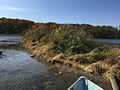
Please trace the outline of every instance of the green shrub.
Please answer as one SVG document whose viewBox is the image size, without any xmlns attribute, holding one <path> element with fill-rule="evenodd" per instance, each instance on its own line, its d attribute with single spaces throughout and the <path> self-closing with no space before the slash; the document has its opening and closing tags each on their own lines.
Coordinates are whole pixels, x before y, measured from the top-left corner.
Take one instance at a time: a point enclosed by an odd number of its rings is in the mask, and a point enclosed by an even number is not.
<svg viewBox="0 0 120 90">
<path fill-rule="evenodd" d="M 109 48 L 105 47 L 98 47 L 96 48 L 91 52 L 95 53 L 108 52 L 109 50 Z"/>
<path fill-rule="evenodd" d="M 107 48 L 101 47 L 99 47 L 92 50 L 92 51 L 86 54 L 79 54 L 73 55 L 73 56 L 69 58 L 69 60 L 73 60 L 80 63 L 81 64 L 89 64 L 94 63 L 101 60 L 105 60 L 107 57 L 109 53 L 107 52 L 109 52 Z"/>
<path fill-rule="evenodd" d="M 27 31 L 25 35 L 28 39 L 29 37 L 29 41 L 30 40 L 33 42 L 38 41 L 44 36 L 44 32 L 43 34 L 40 30 L 30 30 L 28 33 Z"/>
<path fill-rule="evenodd" d="M 63 30 L 60 28 L 56 29 L 56 30 L 54 34 L 54 38 L 53 41 L 55 45 L 55 50 L 57 50 L 61 52 L 69 54 L 68 53 L 74 54 L 85 53 L 87 53 L 89 52 L 98 46 L 95 41 L 90 40 L 90 38 L 86 38 L 85 36 L 79 35 L 81 33 L 77 34 L 79 33 L 74 33 L 74 30 Z"/>
<path fill-rule="evenodd" d="M 101 47 L 97 47 L 99 48 L 95 48 L 95 49 L 91 51 L 90 55 L 87 56 L 89 57 L 86 57 L 89 63 L 93 63 L 99 61 L 99 60 L 103 60 L 107 58 L 109 49 L 107 48 Z"/>
</svg>

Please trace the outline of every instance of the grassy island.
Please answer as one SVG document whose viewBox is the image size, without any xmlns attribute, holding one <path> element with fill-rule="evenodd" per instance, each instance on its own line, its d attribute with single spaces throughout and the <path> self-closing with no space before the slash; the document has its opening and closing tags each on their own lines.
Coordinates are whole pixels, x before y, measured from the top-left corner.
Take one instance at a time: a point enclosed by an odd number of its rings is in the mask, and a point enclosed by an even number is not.
<svg viewBox="0 0 120 90">
<path fill-rule="evenodd" d="M 113 74 L 120 78 L 120 52 L 119 48 L 112 48 L 111 46 L 98 43 L 92 40 L 92 37 L 94 36 L 87 34 L 89 33 L 84 30 L 86 28 L 84 27 L 79 28 L 68 24 L 64 25 L 58 25 L 54 23 L 48 23 L 46 24 L 38 24 L 34 25 L 34 27 L 27 32 L 21 42 L 24 44 L 26 49 L 38 58 L 47 62 L 54 65 L 59 64 L 64 66 L 68 66 L 68 67 L 80 69 L 90 73 L 91 74 L 96 74 L 100 75 L 106 79 L 109 79 L 109 74 Z"/>
</svg>

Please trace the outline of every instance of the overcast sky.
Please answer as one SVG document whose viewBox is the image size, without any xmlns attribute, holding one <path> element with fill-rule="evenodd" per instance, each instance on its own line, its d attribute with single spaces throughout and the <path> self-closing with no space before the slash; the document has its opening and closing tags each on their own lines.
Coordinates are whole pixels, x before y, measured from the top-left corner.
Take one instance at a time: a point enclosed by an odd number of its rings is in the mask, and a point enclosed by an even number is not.
<svg viewBox="0 0 120 90">
<path fill-rule="evenodd" d="M 27 19 L 32 20 L 38 22 L 48 22 L 65 23 L 78 23 L 83 24 L 81 23 L 96 25 L 109 25 L 116 26 L 120 25 L 120 0 L 0 0 L 0 17 L 15 18 Z"/>
</svg>

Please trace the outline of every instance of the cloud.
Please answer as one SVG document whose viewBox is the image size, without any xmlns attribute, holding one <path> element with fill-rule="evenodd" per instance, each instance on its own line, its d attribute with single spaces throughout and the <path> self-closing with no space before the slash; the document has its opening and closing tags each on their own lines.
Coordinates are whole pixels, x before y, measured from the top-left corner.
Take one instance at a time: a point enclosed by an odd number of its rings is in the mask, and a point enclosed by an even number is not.
<svg viewBox="0 0 120 90">
<path fill-rule="evenodd" d="M 9 7 L 8 7 L 5 9 L 16 11 L 23 11 L 23 9 L 21 8 Z"/>
<path fill-rule="evenodd" d="M 14 7 L 6 6 L 0 6 L 0 10 L 4 10 L 15 11 L 25 11 L 25 9 L 21 8 Z"/>
</svg>

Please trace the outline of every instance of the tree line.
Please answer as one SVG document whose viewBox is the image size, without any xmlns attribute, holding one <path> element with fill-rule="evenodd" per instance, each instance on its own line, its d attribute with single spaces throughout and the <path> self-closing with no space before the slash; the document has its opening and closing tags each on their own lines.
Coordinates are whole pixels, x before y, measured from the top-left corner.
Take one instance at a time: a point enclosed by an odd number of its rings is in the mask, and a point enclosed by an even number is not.
<svg viewBox="0 0 120 90">
<path fill-rule="evenodd" d="M 34 22 L 29 20 L 25 20 L 15 19 L 8 19 L 4 17 L 2 18 L 0 18 L 0 34 L 22 34 L 28 29 L 32 27 L 33 24 L 34 26 Z"/>
<path fill-rule="evenodd" d="M 118 29 L 111 26 L 95 26 L 87 24 L 59 24 L 51 22 L 45 23 L 36 23 L 32 21 L 28 20 L 13 19 L 3 18 L 5 17 L 1 18 L 0 19 L 0 34 L 25 34 L 26 31 L 30 30 L 34 30 L 38 28 L 39 27 L 41 27 L 42 31 L 46 32 L 47 33 L 52 31 L 50 30 L 54 30 L 59 27 L 64 27 L 64 29 L 74 30 L 74 31 L 76 30 L 78 32 L 82 32 L 86 33 L 86 34 L 91 36 L 95 38 L 115 38 L 113 39 L 118 38 L 120 38 L 120 30 L 118 30 Z"/>
</svg>

